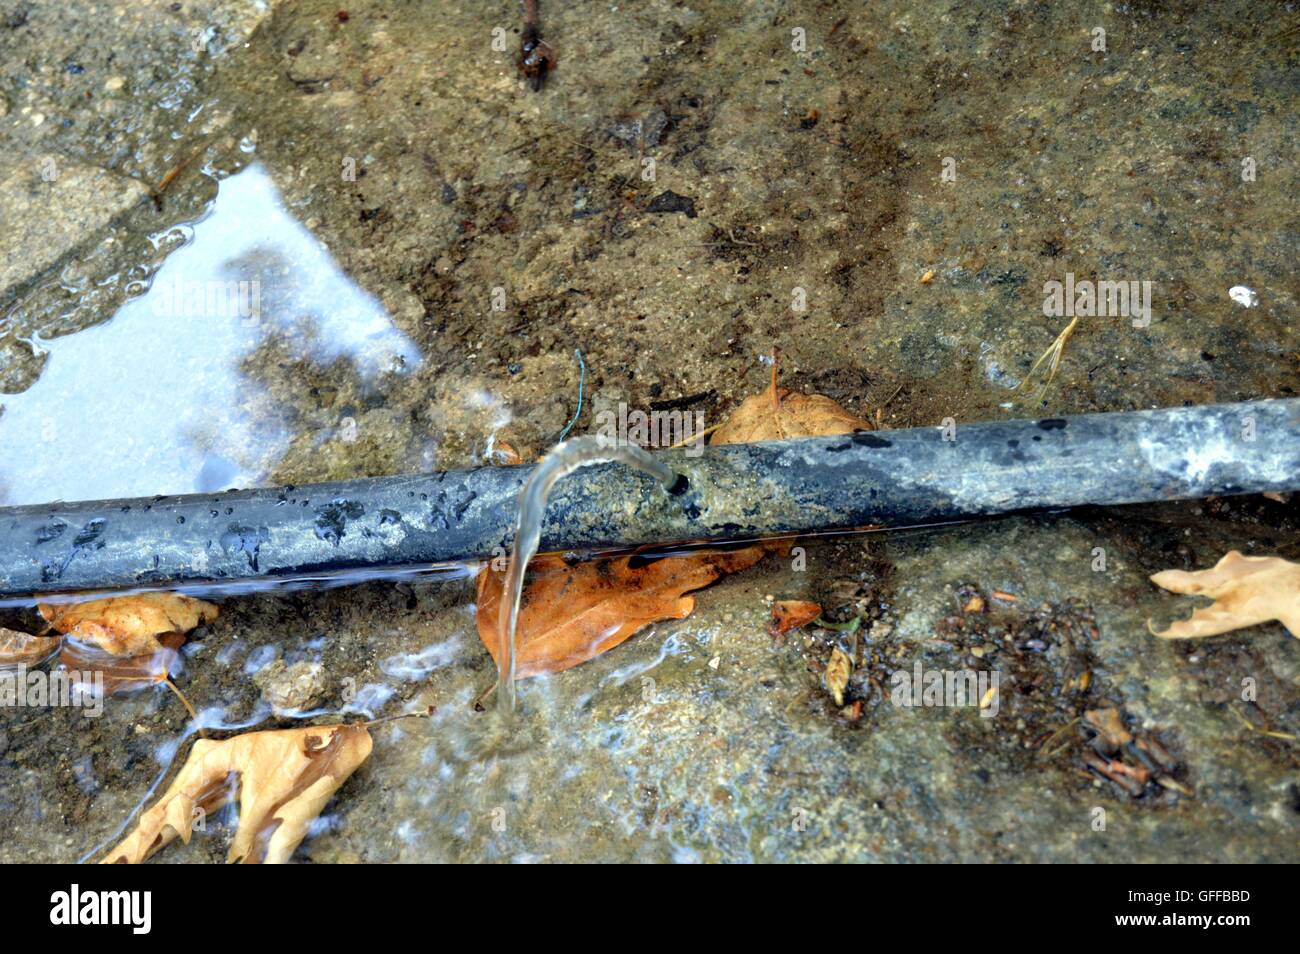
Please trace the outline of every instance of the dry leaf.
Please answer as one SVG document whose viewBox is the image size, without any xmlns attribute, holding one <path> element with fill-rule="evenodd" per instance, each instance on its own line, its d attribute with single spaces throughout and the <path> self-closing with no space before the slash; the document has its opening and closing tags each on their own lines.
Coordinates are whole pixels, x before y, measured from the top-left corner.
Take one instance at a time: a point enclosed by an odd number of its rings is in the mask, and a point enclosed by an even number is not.
<svg viewBox="0 0 1300 954">
<path fill-rule="evenodd" d="M 844 703 L 844 694 L 853 670 L 853 663 L 849 656 L 838 647 L 834 647 L 825 672 L 825 679 L 827 687 L 833 696 L 837 707 L 842 707 Z"/>
<path fill-rule="evenodd" d="M 170 593 L 144 593 L 77 603 L 39 604 L 38 610 L 56 631 L 93 643 L 105 652 L 119 656 L 149 655 L 163 648 L 157 638 L 161 633 L 174 632 L 185 633 L 218 617 L 218 607 L 202 600 Z"/>
<path fill-rule="evenodd" d="M 853 415 L 829 398 L 822 395 L 802 395 L 780 387 L 746 399 L 711 437 L 711 444 L 722 444 L 834 435 L 872 429 L 869 423 Z"/>
<path fill-rule="evenodd" d="M 21 665 L 32 666 L 40 663 L 54 653 L 60 642 L 60 637 L 50 637 L 36 636 L 0 627 L 0 669 L 11 666 L 16 667 Z"/>
<path fill-rule="evenodd" d="M 236 798 L 240 806 L 239 824 L 228 855 L 230 862 L 279 864 L 287 862 L 306 833 L 309 823 L 319 814 L 331 796 L 369 755 L 373 744 L 365 725 L 335 725 L 246 733 L 223 741 L 197 740 L 180 774 L 160 800 L 142 816 L 133 832 L 108 854 L 102 863 L 140 863 L 178 836 L 187 844 L 199 809 L 208 813 Z"/>
<path fill-rule="evenodd" d="M 821 616 L 821 606 L 815 602 L 795 600 L 776 601 L 772 608 L 772 621 L 769 627 L 769 632 L 774 638 L 801 627 Z"/>
<path fill-rule="evenodd" d="M 803 437 L 828 436 L 873 429 L 871 424 L 853 415 L 829 398 L 822 395 L 808 395 L 798 394 L 777 386 L 777 357 L 774 352 L 770 386 L 764 392 L 747 398 L 713 434 L 710 443 L 721 444 L 775 440 Z"/>
<path fill-rule="evenodd" d="M 1176 622 L 1162 632 L 1151 631 L 1162 638 L 1191 638 L 1215 635 L 1275 620 L 1281 622 L 1293 636 L 1300 638 L 1300 565 L 1277 557 L 1247 557 L 1236 551 L 1230 551 L 1213 569 L 1190 572 L 1166 569 L 1149 577 L 1156 585 L 1176 593 L 1210 597 L 1215 601 L 1212 606 L 1197 608 L 1189 618 Z"/>
<path fill-rule="evenodd" d="M 651 559 L 637 555 L 568 565 L 556 555 L 539 555 L 530 562 L 517 625 L 517 679 L 568 669 L 615 647 L 648 624 L 659 620 L 684 618 L 694 610 L 694 597 L 683 595 L 758 562 L 764 551 L 756 546 L 733 551 L 705 550 L 686 555 Z M 478 578 L 477 623 L 480 637 L 498 665 L 502 662 L 497 638 L 504 576 L 485 565 Z"/>
</svg>

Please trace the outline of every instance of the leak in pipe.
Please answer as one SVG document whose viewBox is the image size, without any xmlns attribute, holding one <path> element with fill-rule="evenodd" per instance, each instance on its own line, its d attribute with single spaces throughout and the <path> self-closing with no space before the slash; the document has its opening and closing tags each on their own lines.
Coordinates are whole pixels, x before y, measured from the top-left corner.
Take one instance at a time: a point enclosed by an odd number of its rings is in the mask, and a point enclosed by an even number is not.
<svg viewBox="0 0 1300 954">
<path fill-rule="evenodd" d="M 915 428 L 782 441 L 659 452 L 680 477 L 671 494 L 650 477 L 614 463 L 591 467 L 562 482 L 551 496 L 541 538 L 541 551 L 597 550 L 921 524 L 1016 512 L 1300 489 L 1300 397 L 1219 405 Z M 533 464 L 177 496 L 0 507 L 0 599 L 103 590 L 216 587 L 355 572 L 408 570 L 484 559 L 505 553 L 514 534 L 519 495 Z"/>
</svg>

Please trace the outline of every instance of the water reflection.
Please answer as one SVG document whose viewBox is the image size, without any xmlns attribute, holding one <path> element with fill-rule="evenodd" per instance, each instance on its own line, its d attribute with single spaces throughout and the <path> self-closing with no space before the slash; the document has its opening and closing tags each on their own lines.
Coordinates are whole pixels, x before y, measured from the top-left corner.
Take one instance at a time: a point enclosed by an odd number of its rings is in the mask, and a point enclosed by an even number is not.
<svg viewBox="0 0 1300 954">
<path fill-rule="evenodd" d="M 218 490 L 261 483 L 287 449 L 292 435 L 290 417 L 252 375 L 259 346 L 273 341 L 281 356 L 325 365 L 343 359 L 364 382 L 413 369 L 422 357 L 413 342 L 395 326 L 379 302 L 340 270 L 322 244 L 287 212 L 266 169 L 256 164 L 223 181 L 211 210 L 192 229 L 194 239 L 168 257 L 146 294 L 127 303 L 109 322 L 54 340 L 33 339 L 32 345 L 49 353 L 38 382 L 19 395 L 0 395 L 0 502 L 9 504 Z"/>
</svg>

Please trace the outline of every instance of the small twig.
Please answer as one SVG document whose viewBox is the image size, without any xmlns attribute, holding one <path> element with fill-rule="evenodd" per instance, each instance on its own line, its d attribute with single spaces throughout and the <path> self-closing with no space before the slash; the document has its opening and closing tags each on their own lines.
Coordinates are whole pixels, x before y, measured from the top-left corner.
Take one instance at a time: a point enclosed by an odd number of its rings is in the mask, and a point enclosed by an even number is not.
<svg viewBox="0 0 1300 954">
<path fill-rule="evenodd" d="M 671 445 L 665 449 L 676 449 L 701 439 L 722 427 L 726 422 L 724 421 L 707 428 L 692 436 Z"/>
<path fill-rule="evenodd" d="M 196 729 L 200 738 L 206 738 L 206 731 L 204 727 L 199 724 L 199 717 L 197 712 L 187 698 L 169 677 L 165 677 L 162 681 L 176 696 L 180 701 L 194 721 Z"/>
<path fill-rule="evenodd" d="M 1297 736 L 1293 734 L 1264 729 L 1251 723 L 1238 709 L 1234 708 L 1230 710 L 1249 729 L 1260 734 L 1273 738 L 1290 741 L 1297 741 Z"/>
<path fill-rule="evenodd" d="M 523 16 L 523 26 L 521 36 L 521 55 L 519 63 L 520 72 L 528 79 L 533 92 L 539 92 L 547 73 L 554 65 L 554 50 L 540 38 L 540 21 L 539 0 L 522 0 Z"/>
<path fill-rule="evenodd" d="M 779 349 L 774 346 L 771 353 L 771 360 L 772 364 L 770 382 L 770 391 L 772 399 L 773 409 L 773 415 L 779 415 L 780 401 L 778 391 L 778 371 L 780 354 Z M 777 424 L 779 430 L 779 418 Z"/>
<path fill-rule="evenodd" d="M 1068 745 L 1063 745 L 1051 752 L 1047 752 L 1048 747 L 1052 744 L 1070 729 L 1079 721 L 1077 716 L 1055 732 L 1040 746 L 1037 754 L 1040 759 L 1048 759 L 1058 754 L 1065 749 Z"/>
</svg>

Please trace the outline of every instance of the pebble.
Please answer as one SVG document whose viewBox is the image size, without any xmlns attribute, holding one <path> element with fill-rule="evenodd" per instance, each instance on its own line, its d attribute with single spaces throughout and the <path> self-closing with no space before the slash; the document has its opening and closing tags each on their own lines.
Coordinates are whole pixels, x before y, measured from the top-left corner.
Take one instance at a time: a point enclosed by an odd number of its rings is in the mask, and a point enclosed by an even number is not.
<svg viewBox="0 0 1300 954">
<path fill-rule="evenodd" d="M 258 670 L 253 679 L 255 685 L 261 690 L 262 696 L 276 713 L 308 709 L 324 695 L 326 689 L 323 665 L 316 662 L 301 661 L 290 666 L 285 664 L 282 659 L 277 659 Z"/>
</svg>

